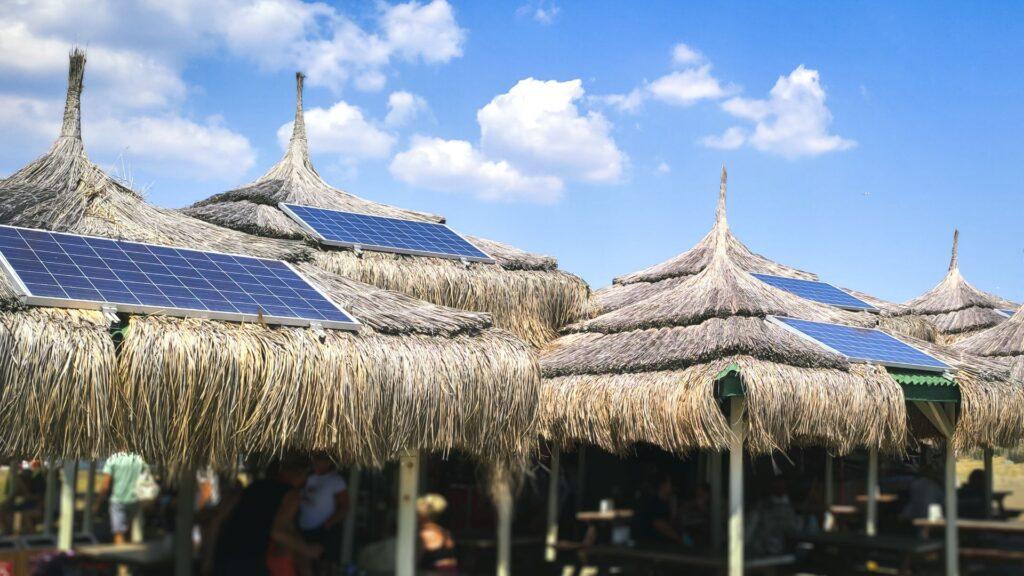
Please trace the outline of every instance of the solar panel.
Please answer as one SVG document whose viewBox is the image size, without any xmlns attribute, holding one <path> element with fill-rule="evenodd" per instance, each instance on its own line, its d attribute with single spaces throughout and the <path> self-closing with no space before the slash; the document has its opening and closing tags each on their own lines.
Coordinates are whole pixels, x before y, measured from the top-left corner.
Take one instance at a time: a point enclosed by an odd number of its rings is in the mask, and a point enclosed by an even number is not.
<svg viewBox="0 0 1024 576">
<path fill-rule="evenodd" d="M 308 282 L 286 262 L 273 260 L 5 226 L 0 226 L 0 259 L 3 269 L 27 304 L 70 308 L 101 309 L 131 313 L 162 313 L 175 316 L 208 318 L 237 321 L 264 321 L 268 323 L 299 326 L 318 325 L 325 328 L 358 329 L 359 323 Z"/>
<path fill-rule="evenodd" d="M 875 363 L 890 367 L 942 372 L 950 369 L 948 365 L 888 334 L 875 329 L 861 328 L 782 317 L 770 316 L 770 320 L 788 330 L 825 348 L 840 354 L 852 361 Z"/>
<path fill-rule="evenodd" d="M 851 310 L 875 310 L 877 309 L 864 301 L 833 285 L 824 282 L 790 278 L 764 274 L 751 274 L 756 278 L 768 284 L 806 299 L 834 306 L 839 308 Z"/>
<path fill-rule="evenodd" d="M 314 235 L 324 244 L 369 250 L 439 257 L 491 263 L 495 260 L 444 224 L 406 220 L 282 203 L 278 206 L 300 225 Z"/>
<path fill-rule="evenodd" d="M 998 309 L 997 312 L 1007 317 L 1012 317 L 1015 313 L 1017 311 L 1010 309 Z"/>
</svg>

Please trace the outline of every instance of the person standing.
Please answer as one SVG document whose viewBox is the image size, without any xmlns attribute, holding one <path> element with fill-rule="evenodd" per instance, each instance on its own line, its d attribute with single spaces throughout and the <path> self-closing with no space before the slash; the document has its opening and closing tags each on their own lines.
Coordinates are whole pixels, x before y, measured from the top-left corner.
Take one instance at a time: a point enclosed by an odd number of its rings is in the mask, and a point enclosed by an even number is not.
<svg viewBox="0 0 1024 576">
<path fill-rule="evenodd" d="M 322 545 L 324 552 L 322 558 L 311 567 L 311 572 L 318 575 L 328 575 L 339 560 L 340 550 L 341 528 L 349 507 L 349 500 L 346 482 L 327 455 L 321 452 L 312 458 L 312 473 L 307 480 L 303 489 L 299 515 L 299 526 L 305 540 L 310 543 Z"/>
<path fill-rule="evenodd" d="M 126 535 L 131 528 L 132 522 L 140 512 L 140 507 L 137 489 L 140 477 L 149 471 L 148 465 L 139 455 L 120 451 L 107 459 L 102 470 L 103 478 L 101 491 L 106 494 L 109 504 L 110 527 L 115 544 L 124 544 L 127 540 Z"/>
</svg>

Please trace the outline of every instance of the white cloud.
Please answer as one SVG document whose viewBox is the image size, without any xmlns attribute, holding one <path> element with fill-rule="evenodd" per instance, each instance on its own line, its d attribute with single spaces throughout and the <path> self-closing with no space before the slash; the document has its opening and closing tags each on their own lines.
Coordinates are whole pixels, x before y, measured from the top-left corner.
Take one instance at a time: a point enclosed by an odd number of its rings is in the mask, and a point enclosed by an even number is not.
<svg viewBox="0 0 1024 576">
<path fill-rule="evenodd" d="M 737 149 L 745 143 L 747 136 L 747 132 L 742 128 L 733 126 L 729 128 L 720 135 L 712 135 L 706 136 L 701 139 L 701 143 L 706 147 L 715 149 L 730 150 Z"/>
<path fill-rule="evenodd" d="M 185 177 L 203 180 L 238 180 L 255 164 L 256 153 L 246 138 L 224 127 L 220 118 L 211 118 L 201 124 L 178 117 L 139 117 L 123 120 L 108 118 L 94 122 L 83 121 L 83 129 L 89 136 L 89 143 L 93 150 L 110 155 L 126 152 L 129 156 L 140 159 L 139 164 L 151 172 L 171 177 Z"/>
<path fill-rule="evenodd" d="M 343 101 L 339 101 L 328 109 L 314 108 L 305 110 L 305 120 L 307 135 L 311 151 L 317 154 L 329 153 L 339 155 L 343 160 L 376 159 L 388 157 L 395 142 L 395 137 L 379 128 L 365 117 L 362 110 Z M 278 129 L 277 136 L 282 148 L 286 148 L 291 137 L 293 124 L 291 121 Z"/>
<path fill-rule="evenodd" d="M 656 174 L 667 174 L 671 173 L 671 168 L 669 164 L 665 161 L 661 161 L 656 168 Z"/>
<path fill-rule="evenodd" d="M 416 136 L 412 140 L 410 148 L 396 155 L 390 165 L 390 171 L 398 179 L 411 185 L 442 191 L 468 193 L 486 200 L 552 202 L 560 197 L 564 187 L 562 180 L 551 176 L 530 176 L 523 174 L 506 161 L 490 161 L 467 141 Z"/>
<path fill-rule="evenodd" d="M 436 63 L 445 62 L 462 55 L 462 46 L 466 33 L 457 25 L 452 8 L 445 0 L 436 0 L 424 5 L 414 0 L 409 2 L 388 7 L 383 11 L 382 24 L 390 48 L 410 60 L 420 58 L 427 62 Z"/>
<path fill-rule="evenodd" d="M 704 145 L 721 148 L 736 148 L 745 143 L 761 151 L 789 158 L 804 156 L 814 156 L 830 152 L 848 149 L 856 145 L 854 141 L 829 133 L 832 115 L 825 103 L 826 94 L 821 85 L 818 71 L 805 68 L 802 64 L 788 75 L 779 78 L 766 99 L 731 98 L 721 106 L 728 114 L 755 123 L 752 133 L 737 127 L 730 128 L 722 137 L 708 137 L 704 139 Z"/>
<path fill-rule="evenodd" d="M 520 18 L 528 17 L 540 24 L 545 25 L 549 25 L 553 24 L 561 12 L 561 8 L 552 2 L 548 2 L 545 0 L 540 0 L 522 5 L 516 9 L 516 16 Z"/>
<path fill-rule="evenodd" d="M 679 43 L 674 46 L 672 53 L 672 59 L 674 64 L 682 66 L 688 65 L 697 64 L 703 61 L 703 54 L 684 43 Z"/>
<path fill-rule="evenodd" d="M 706 64 L 698 67 L 674 72 L 657 79 L 647 86 L 647 90 L 653 98 L 669 104 L 681 106 L 690 106 L 702 100 L 708 100 L 719 99 L 729 95 L 732 89 L 726 88 L 711 74 L 711 64 Z"/>
<path fill-rule="evenodd" d="M 564 82 L 539 80 L 528 78 L 519 82 L 507 93 L 498 96 L 476 113 L 481 129 L 481 147 L 489 156 L 507 159 L 515 165 L 532 172 L 551 174 L 594 182 L 615 182 L 621 178 L 626 160 L 611 136 L 611 124 L 598 111 L 582 115 L 576 104 L 585 94 L 579 79 Z"/>
<path fill-rule="evenodd" d="M 637 113 L 647 95 L 643 90 L 637 88 L 625 94 L 616 94 L 597 96 L 593 97 L 593 100 L 615 108 L 622 112 L 629 113 Z"/>
<path fill-rule="evenodd" d="M 385 118 L 385 125 L 396 127 L 405 125 L 415 119 L 417 115 L 429 110 L 426 100 L 419 96 L 406 91 L 397 91 L 390 94 L 388 100 L 388 112 Z"/>
</svg>

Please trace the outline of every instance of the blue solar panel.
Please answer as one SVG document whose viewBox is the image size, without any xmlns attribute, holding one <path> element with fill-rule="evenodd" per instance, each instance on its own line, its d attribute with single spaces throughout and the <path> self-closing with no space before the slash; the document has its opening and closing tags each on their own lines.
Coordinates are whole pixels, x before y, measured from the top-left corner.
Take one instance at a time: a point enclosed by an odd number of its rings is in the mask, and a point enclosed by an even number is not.
<svg viewBox="0 0 1024 576">
<path fill-rule="evenodd" d="M 822 346 L 835 351 L 845 356 L 850 360 L 874 363 L 892 367 L 944 372 L 949 369 L 948 365 L 921 351 L 885 333 L 875 329 L 860 328 L 781 317 L 771 317 L 772 320 L 804 337 L 812 340 Z"/>
<path fill-rule="evenodd" d="M 853 310 L 875 310 L 875 308 L 866 302 L 828 283 L 763 274 L 753 274 L 753 276 L 768 284 L 806 299 L 834 306 L 839 308 Z"/>
<path fill-rule="evenodd" d="M 445 225 L 436 223 L 406 220 L 282 203 L 280 208 L 302 226 L 315 235 L 325 244 L 370 250 L 431 256 L 494 263 L 492 258 Z"/>
<path fill-rule="evenodd" d="M 359 323 L 309 283 L 285 262 L 256 258 L 4 226 L 0 226 L 0 248 L 5 272 L 22 291 L 26 304 L 93 309 L 110 306 L 118 311 L 133 313 L 164 313 L 176 316 L 210 318 L 239 321 L 255 321 L 260 318 L 269 323 L 304 326 L 317 323 L 327 328 L 356 329 Z"/>
</svg>

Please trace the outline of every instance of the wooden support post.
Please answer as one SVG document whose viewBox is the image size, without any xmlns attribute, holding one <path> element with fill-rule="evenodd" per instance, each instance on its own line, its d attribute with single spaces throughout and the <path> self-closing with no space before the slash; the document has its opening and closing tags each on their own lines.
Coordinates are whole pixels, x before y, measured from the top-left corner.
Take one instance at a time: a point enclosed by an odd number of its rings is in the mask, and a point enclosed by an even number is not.
<svg viewBox="0 0 1024 576">
<path fill-rule="evenodd" d="M 416 502 L 418 495 L 418 487 L 420 460 L 419 453 L 409 452 L 402 457 L 399 466 L 399 505 L 397 521 L 395 576 L 415 576 L 416 562 L 417 527 Z"/>
<path fill-rule="evenodd" d="M 44 498 L 44 534 L 53 536 L 54 532 L 54 518 L 57 501 L 58 470 L 50 461 L 46 473 L 46 484 Z M 31 531 L 35 527 L 30 527 Z"/>
<path fill-rule="evenodd" d="M 710 488 L 710 513 L 709 517 L 710 525 L 712 550 L 721 551 L 724 524 L 723 513 L 723 489 L 722 466 L 722 453 L 716 450 L 708 454 L 708 481 Z"/>
<path fill-rule="evenodd" d="M 93 534 L 94 530 L 94 517 L 95 497 L 96 487 L 95 478 L 97 470 L 97 464 L 95 460 L 89 460 L 88 465 L 88 474 L 86 486 L 85 505 L 83 512 L 83 524 L 82 531 L 87 534 Z"/>
<path fill-rule="evenodd" d="M 174 542 L 174 576 L 192 576 L 194 550 L 192 537 L 196 491 L 196 472 L 190 469 L 183 473 L 179 480 L 175 521 Z"/>
<path fill-rule="evenodd" d="M 348 481 L 349 509 L 344 522 L 341 546 L 341 564 L 344 566 L 352 563 L 356 516 L 359 499 L 362 470 L 360 466 L 356 465 L 351 468 Z"/>
<path fill-rule="evenodd" d="M 558 486 L 560 474 L 560 451 L 556 448 L 552 448 L 550 457 L 549 480 L 547 503 L 547 525 L 545 553 L 545 561 L 554 562 L 557 558 L 557 548 L 559 525 L 559 501 Z"/>
<path fill-rule="evenodd" d="M 984 449 L 985 496 L 985 518 L 990 519 L 992 516 L 992 512 L 994 496 L 994 477 L 993 454 L 993 449 L 990 447 Z"/>
<path fill-rule="evenodd" d="M 930 402 L 917 402 L 915 404 L 945 438 L 945 466 L 944 475 L 946 528 L 945 533 L 945 563 L 947 576 L 959 576 L 959 552 L 958 519 L 956 480 L 956 456 L 953 444 L 953 435 L 955 430 L 956 408 L 953 404 L 942 405 Z"/>
<path fill-rule="evenodd" d="M 877 447 L 872 446 L 869 450 L 868 460 L 867 483 L 867 498 L 865 531 L 867 535 L 872 537 L 877 535 L 878 509 L 879 477 L 879 471 L 878 452 Z"/>
<path fill-rule="evenodd" d="M 835 504 L 834 477 L 834 458 L 831 454 L 826 452 L 824 479 L 824 505 L 825 509 L 823 519 L 823 530 L 827 532 L 833 531 L 835 527 L 835 520 L 831 510 L 832 506 Z"/>
<path fill-rule="evenodd" d="M 74 526 L 77 461 L 66 461 L 63 465 L 61 476 L 59 519 L 57 547 L 59 551 L 71 551 L 73 544 Z"/>
<path fill-rule="evenodd" d="M 497 488 L 496 500 L 495 504 L 497 509 L 497 555 L 496 576 L 511 576 L 511 545 L 513 510 L 513 497 L 511 487 L 507 481 L 503 481 Z M 502 477 L 507 479 L 507 475 Z"/>
<path fill-rule="evenodd" d="M 731 432 L 729 476 L 729 513 L 728 576 L 743 576 L 744 572 L 744 503 L 743 460 L 744 428 L 743 414 L 745 399 L 740 397 L 732 397 L 730 403 L 730 420 Z"/>
</svg>

